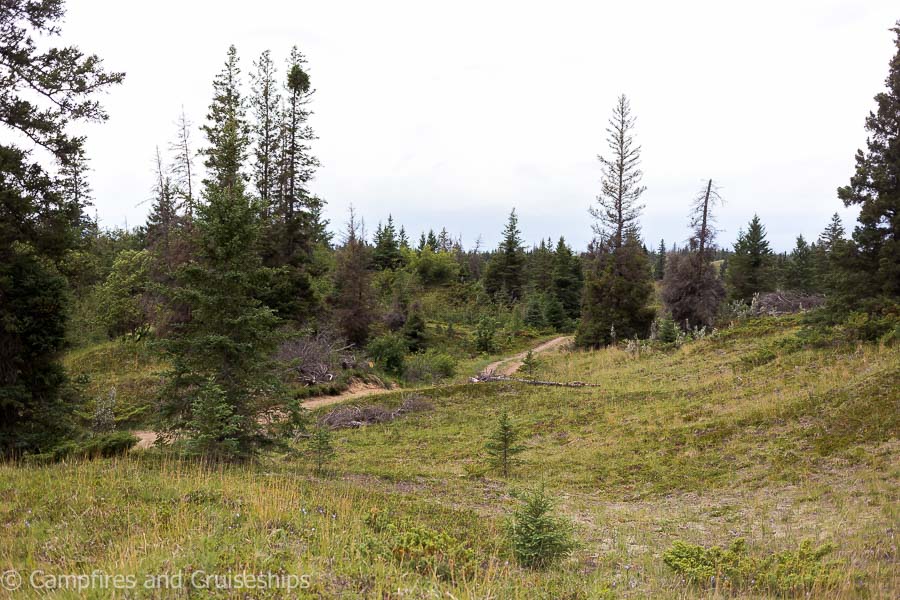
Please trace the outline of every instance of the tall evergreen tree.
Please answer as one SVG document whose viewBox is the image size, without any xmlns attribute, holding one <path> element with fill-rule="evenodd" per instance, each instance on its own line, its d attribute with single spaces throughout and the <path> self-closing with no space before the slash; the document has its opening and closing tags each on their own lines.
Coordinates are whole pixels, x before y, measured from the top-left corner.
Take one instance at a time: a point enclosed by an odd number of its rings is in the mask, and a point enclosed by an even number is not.
<svg viewBox="0 0 900 600">
<path fill-rule="evenodd" d="M 0 455 L 47 451 L 69 433 L 73 406 L 66 394 L 66 379 L 59 358 L 66 337 L 66 281 L 56 267 L 68 250 L 78 242 L 84 227 L 83 202 L 66 193 L 64 181 L 50 176 L 52 162 L 58 167 L 73 166 L 81 158 L 84 138 L 73 135 L 69 126 L 74 122 L 103 122 L 107 117 L 95 96 L 122 80 L 125 74 L 105 72 L 97 55 L 86 55 L 75 46 L 39 49 L 37 43 L 59 34 L 64 11 L 62 0 L 5 0 L 0 7 L 0 123 L 10 132 L 22 134 L 47 153 L 34 153 L 13 143 L 14 136 L 1 136 L 0 147 Z M 41 163 L 40 156 L 50 157 Z"/>
<path fill-rule="evenodd" d="M 546 289 L 547 282 L 551 280 L 553 268 L 554 258 L 553 246 L 542 239 L 539 244 L 531 249 L 526 256 L 525 270 L 526 276 L 530 290 L 535 291 L 542 291 Z"/>
<path fill-rule="evenodd" d="M 623 94 L 618 100 L 609 123 L 607 143 L 611 154 L 610 158 L 599 156 L 602 166 L 601 192 L 597 199 L 598 206 L 591 208 L 590 213 L 595 219 L 593 228 L 597 238 L 592 244 L 585 280 L 581 317 L 576 339 L 577 345 L 594 347 L 610 343 L 617 337 L 645 336 L 649 329 L 653 314 L 647 307 L 653 291 L 649 261 L 639 236 L 640 198 L 645 189 L 641 184 L 640 147 L 635 144 L 633 132 L 635 120 L 631 113 L 629 101 Z"/>
<path fill-rule="evenodd" d="M 784 288 L 806 292 L 815 291 L 816 285 L 814 254 L 815 249 L 808 244 L 801 234 L 796 238 L 796 244 L 789 257 L 785 272 Z"/>
<path fill-rule="evenodd" d="M 386 225 L 383 227 L 379 224 L 374 240 L 373 261 L 375 268 L 379 270 L 392 270 L 401 266 L 402 260 L 402 256 L 400 250 L 400 245 L 397 239 L 397 233 L 390 214 Z"/>
<path fill-rule="evenodd" d="M 205 193 L 205 203 L 199 207 L 196 223 L 199 237 L 195 260 L 181 268 L 171 292 L 173 304 L 189 307 L 190 320 L 175 327 L 165 345 L 173 365 L 161 402 L 161 429 L 172 438 L 185 437 L 192 452 L 218 459 L 247 459 L 270 441 L 259 424 L 259 416 L 275 402 L 270 393 L 277 388 L 270 358 L 276 346 L 278 318 L 256 298 L 256 284 L 262 267 L 254 247 L 259 228 L 257 206 L 244 195 L 243 184 L 239 181 L 230 187 L 211 186 Z"/>
<path fill-rule="evenodd" d="M 627 231 L 637 231 L 638 220 L 643 207 L 639 202 L 645 188 L 641 185 L 642 173 L 640 166 L 640 146 L 635 145 L 633 131 L 636 119 L 632 116 L 629 100 L 622 94 L 618 99 L 609 122 L 607 143 L 611 154 L 609 158 L 598 155 L 602 167 L 601 192 L 597 199 L 598 206 L 590 209 L 591 214 L 596 220 L 594 230 L 597 235 L 610 240 L 614 251 L 623 245 Z"/>
<path fill-rule="evenodd" d="M 589 250 L 583 294 L 581 317 L 575 340 L 576 345 L 583 347 L 598 347 L 610 344 L 617 339 L 644 337 L 648 334 L 654 315 L 653 311 L 648 305 L 653 292 L 653 286 L 649 273 L 649 263 L 648 258 L 635 234 L 629 231 L 622 246 L 616 249 L 612 239 L 595 243 Z"/>
<path fill-rule="evenodd" d="M 734 247 L 734 252 L 730 261 L 727 275 L 730 293 L 733 298 L 746 301 L 751 299 L 754 294 L 773 290 L 775 284 L 773 268 L 774 258 L 766 237 L 766 231 L 758 216 L 754 215 L 748 226 L 746 233 L 740 231 Z"/>
<path fill-rule="evenodd" d="M 308 120 L 312 113 L 308 107 L 314 93 L 306 67 L 306 57 L 294 46 L 291 51 L 288 63 L 285 89 L 287 96 L 282 118 L 281 196 L 283 228 L 283 253 L 287 262 L 296 262 L 298 256 L 309 255 L 313 244 L 314 217 L 320 216 L 321 200 L 311 194 L 307 187 L 320 163 L 312 154 L 309 142 L 316 138 Z"/>
<path fill-rule="evenodd" d="M 337 252 L 337 264 L 334 273 L 334 291 L 332 299 L 338 327 L 347 340 L 360 346 L 365 344 L 368 339 L 371 327 L 376 319 L 374 297 L 371 282 L 371 254 L 360 225 L 351 206 L 349 222 L 347 224 L 343 245 Z"/>
<path fill-rule="evenodd" d="M 580 313 L 583 282 L 582 266 L 579 257 L 574 255 L 566 243 L 564 238 L 560 237 L 556 246 L 553 258 L 552 283 L 553 294 L 561 305 L 566 316 L 571 320 L 577 319 Z"/>
<path fill-rule="evenodd" d="M 816 283 L 818 288 L 830 296 L 835 291 L 839 289 L 843 280 L 842 274 L 835 264 L 836 255 L 835 250 L 841 248 L 844 242 L 845 231 L 842 222 L 838 213 L 834 213 L 831 220 L 819 237 L 815 247 L 814 255 Z"/>
<path fill-rule="evenodd" d="M 228 50 L 226 61 L 222 71 L 215 78 L 213 84 L 214 96 L 207 115 L 207 121 L 201 128 L 207 136 L 208 145 L 202 152 L 206 156 L 207 178 L 203 181 L 207 189 L 214 186 L 220 189 L 235 189 L 238 184 L 243 182 L 242 166 L 247 156 L 249 140 L 249 129 L 245 117 L 245 103 L 241 93 L 239 60 L 235 46 L 231 45 Z"/>
<path fill-rule="evenodd" d="M 172 305 L 187 307 L 190 319 L 174 327 L 165 345 L 173 365 L 160 404 L 160 427 L 165 437 L 184 440 L 189 452 L 215 459 L 231 460 L 248 458 L 272 441 L 259 423 L 260 415 L 271 408 L 277 383 L 270 361 L 278 340 L 277 328 L 279 321 L 274 312 L 259 300 L 257 286 L 264 270 L 257 249 L 260 222 L 258 205 L 247 197 L 238 161 L 243 135 L 240 109 L 233 103 L 230 110 L 218 110 L 229 105 L 221 100 L 230 96 L 217 86 L 210 122 L 204 127 L 218 146 L 209 148 L 206 155 L 212 159 L 212 177 L 205 182 L 205 202 L 197 208 L 196 226 L 198 235 L 194 261 L 180 268 L 170 292 Z M 230 63 L 237 60 L 230 51 Z"/>
<path fill-rule="evenodd" d="M 858 150 L 856 156 L 856 170 L 848 185 L 838 189 L 838 195 L 846 206 L 858 206 L 860 210 L 857 225 L 852 234 L 854 245 L 843 248 L 838 262 L 844 279 L 838 300 L 848 310 L 870 299 L 880 296 L 896 300 L 900 295 L 900 124 L 900 29 L 900 20 L 894 26 L 896 53 L 891 59 L 885 84 L 887 89 L 874 97 L 878 109 L 866 118 L 865 127 L 869 134 L 866 151 Z"/>
<path fill-rule="evenodd" d="M 661 281 L 665 274 L 666 268 L 667 252 L 664 240 L 662 238 L 656 252 L 654 267 L 654 277 L 657 281 Z"/>
<path fill-rule="evenodd" d="M 827 252 L 831 252 L 836 247 L 838 243 L 844 239 L 845 233 L 842 221 L 838 213 L 834 213 L 831 220 L 826 228 L 819 236 L 817 246 L 823 249 Z"/>
<path fill-rule="evenodd" d="M 512 209 L 502 234 L 503 238 L 497 250 L 493 255 L 487 267 L 484 277 L 485 290 L 492 296 L 499 297 L 512 302 L 516 302 L 521 298 L 524 282 L 524 271 L 525 257 L 522 244 L 521 233 L 518 228 L 518 219 L 514 208 Z"/>
<path fill-rule="evenodd" d="M 268 218 L 276 209 L 276 195 L 277 167 L 281 118 L 279 112 L 281 97 L 279 93 L 275 65 L 269 50 L 264 50 L 254 65 L 255 71 L 252 75 L 252 95 L 250 101 L 254 118 L 252 130 L 253 134 L 254 152 L 253 180 L 262 206 L 264 217 Z"/>
</svg>

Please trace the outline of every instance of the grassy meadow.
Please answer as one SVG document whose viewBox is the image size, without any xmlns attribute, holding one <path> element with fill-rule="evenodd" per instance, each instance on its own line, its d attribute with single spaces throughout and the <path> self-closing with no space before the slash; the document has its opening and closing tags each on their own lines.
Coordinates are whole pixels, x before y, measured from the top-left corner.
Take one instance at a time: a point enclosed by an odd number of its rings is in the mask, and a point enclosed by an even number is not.
<svg viewBox="0 0 900 600">
<path fill-rule="evenodd" d="M 197 597 L 488 598 L 610 598 L 779 597 L 894 598 L 900 595 L 897 542 L 900 411 L 900 348 L 871 345 L 816 345 L 803 342 L 799 317 L 754 319 L 676 349 L 614 348 L 591 352 L 556 351 L 540 355 L 536 379 L 598 383 L 597 388 L 538 387 L 511 382 L 450 385 L 425 391 L 402 391 L 353 402 L 397 406 L 412 393 L 424 395 L 427 407 L 387 423 L 333 432 L 336 455 L 325 476 L 315 477 L 301 442 L 297 454 L 270 456 L 253 465 L 209 466 L 181 461 L 159 450 L 135 451 L 121 458 L 40 466 L 0 464 L 0 568 L 53 573 L 104 571 L 138 576 L 246 571 L 304 575 L 303 589 L 192 590 Z M 543 571 L 518 567 L 504 531 L 521 493 L 541 484 L 557 500 L 557 511 L 573 523 L 578 545 L 571 557 Z M 667 551 L 679 541 L 707 548 L 730 546 L 743 539 L 743 558 L 730 576 L 693 577 L 668 565 Z M 508 479 L 488 466 L 483 445 L 504 409 L 518 426 L 525 449 Z M 153 362 L 136 361 L 135 377 L 154 377 Z M 137 586 L 131 597 L 154 597 L 169 593 Z M 110 590 L 91 589 L 92 598 L 110 597 Z M 56 597 L 83 597 L 77 591 L 61 590 Z M 802 548 L 823 548 L 810 559 Z M 26 589 L 14 597 L 40 594 Z"/>
</svg>

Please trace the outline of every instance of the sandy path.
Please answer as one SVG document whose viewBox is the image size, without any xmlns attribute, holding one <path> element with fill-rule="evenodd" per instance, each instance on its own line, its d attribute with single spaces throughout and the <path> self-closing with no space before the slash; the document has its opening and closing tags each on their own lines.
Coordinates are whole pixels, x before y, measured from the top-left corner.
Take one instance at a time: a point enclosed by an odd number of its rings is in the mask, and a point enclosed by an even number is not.
<svg viewBox="0 0 900 600">
<path fill-rule="evenodd" d="M 346 391 L 338 395 L 313 398 L 302 403 L 303 407 L 310 410 L 344 402 L 354 399 L 392 392 L 396 389 L 389 389 L 373 384 L 358 383 L 353 385 Z M 527 354 L 527 350 L 518 354 L 491 363 L 481 373 L 508 376 L 516 372 L 522 365 L 522 361 Z M 569 336 L 562 336 L 543 343 L 531 349 L 534 354 L 548 351 L 558 347 L 573 339 Z M 133 433 L 139 440 L 135 448 L 149 448 L 156 442 L 157 434 L 153 431 L 134 431 Z"/>
<path fill-rule="evenodd" d="M 513 356 L 489 364 L 482 372 L 483 375 L 511 376 L 522 366 L 524 358 L 527 356 L 528 351 L 524 351 Z M 569 342 L 572 340 L 572 336 L 562 336 L 548 341 L 531 349 L 532 354 L 537 354 L 551 350 Z"/>
</svg>

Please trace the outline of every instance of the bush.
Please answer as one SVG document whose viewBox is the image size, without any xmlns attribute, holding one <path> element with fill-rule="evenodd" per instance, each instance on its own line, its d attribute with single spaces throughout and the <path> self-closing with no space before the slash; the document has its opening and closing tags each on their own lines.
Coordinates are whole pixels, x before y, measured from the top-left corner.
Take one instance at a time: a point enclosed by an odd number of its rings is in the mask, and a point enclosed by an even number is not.
<svg viewBox="0 0 900 600">
<path fill-rule="evenodd" d="M 397 375 L 403 373 L 404 362 L 407 352 L 407 340 L 401 335 L 392 333 L 380 336 L 372 340 L 368 345 L 367 349 L 369 354 L 380 368 L 389 373 Z"/>
<path fill-rule="evenodd" d="M 429 382 L 434 383 L 442 379 L 452 377 L 456 371 L 456 359 L 448 354 L 431 349 L 423 353 L 412 355 L 407 359 L 404 374 L 405 379 L 410 382 Z"/>
<path fill-rule="evenodd" d="M 571 553 L 575 546 L 570 523 L 552 514 L 554 506 L 552 499 L 545 492 L 542 486 L 533 491 L 526 493 L 521 503 L 514 513 L 507 526 L 515 557 L 521 565 L 530 568 L 542 568 L 547 567 Z"/>
<path fill-rule="evenodd" d="M 398 523 L 392 522 L 379 511 L 373 510 L 366 518 L 366 524 L 377 533 L 379 537 L 369 537 L 363 550 L 370 555 L 379 555 L 394 560 L 401 565 L 423 575 L 436 576 L 441 579 L 449 581 L 468 578 L 476 571 L 480 563 L 475 551 L 465 542 L 459 540 L 445 532 L 431 529 L 405 520 Z"/>
<path fill-rule="evenodd" d="M 438 285 L 450 283 L 458 278 L 459 266 L 453 254 L 442 251 L 436 252 L 427 246 L 413 259 L 411 267 L 425 285 Z"/>
<path fill-rule="evenodd" d="M 49 463 L 71 458 L 105 458 L 122 455 L 127 452 L 137 444 L 138 440 L 135 436 L 128 432 L 112 432 L 93 435 L 83 440 L 66 442 L 45 453 L 29 455 L 25 456 L 26 461 L 32 463 Z"/>
<path fill-rule="evenodd" d="M 488 317 L 482 317 L 477 324 L 475 332 L 475 343 L 476 349 L 480 352 L 491 353 L 495 348 L 495 343 L 494 339 L 497 331 L 497 324 L 495 320 Z"/>
<path fill-rule="evenodd" d="M 810 541 L 802 542 L 798 550 L 781 552 L 762 557 L 753 556 L 748 553 L 745 541 L 739 538 L 726 549 L 718 547 L 706 548 L 677 540 L 663 555 L 664 562 L 689 582 L 699 586 L 719 589 L 773 591 L 782 593 L 808 591 L 814 588 L 820 590 L 834 586 L 834 563 L 824 562 L 823 558 L 833 550 L 829 544 L 815 549 Z"/>
</svg>

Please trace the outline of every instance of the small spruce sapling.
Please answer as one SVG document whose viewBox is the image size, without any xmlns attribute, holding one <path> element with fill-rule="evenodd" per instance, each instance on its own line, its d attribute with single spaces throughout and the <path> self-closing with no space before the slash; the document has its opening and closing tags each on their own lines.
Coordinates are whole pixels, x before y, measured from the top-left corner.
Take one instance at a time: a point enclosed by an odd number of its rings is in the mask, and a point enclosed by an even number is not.
<svg viewBox="0 0 900 600">
<path fill-rule="evenodd" d="M 332 442 L 332 438 L 330 430 L 325 427 L 317 427 L 310 438 L 308 447 L 315 464 L 315 474 L 319 476 L 323 474 L 328 463 L 334 458 L 335 452 Z"/>
<path fill-rule="evenodd" d="M 516 443 L 519 437 L 517 429 L 510 419 L 507 412 L 503 411 L 500 415 L 495 429 L 485 446 L 493 466 L 499 469 L 504 477 L 508 476 L 510 467 L 517 462 L 516 455 L 524 451 L 524 446 Z"/>
<path fill-rule="evenodd" d="M 507 525 L 507 529 L 516 559 L 522 566 L 530 568 L 546 568 L 571 553 L 575 547 L 571 523 L 553 514 L 554 502 L 546 493 L 542 485 L 536 489 L 524 495 L 520 504 L 516 509 Z"/>
<path fill-rule="evenodd" d="M 659 341 L 665 344 L 673 344 L 677 341 L 678 333 L 674 322 L 670 317 L 665 317 L 660 321 L 658 335 Z"/>
<path fill-rule="evenodd" d="M 535 375 L 538 365 L 538 361 L 535 357 L 532 350 L 529 350 L 523 360 L 521 369 L 523 373 L 531 377 Z"/>
</svg>

